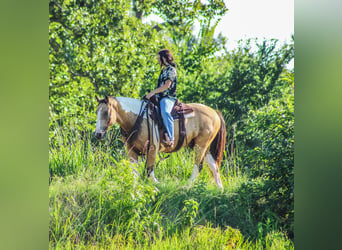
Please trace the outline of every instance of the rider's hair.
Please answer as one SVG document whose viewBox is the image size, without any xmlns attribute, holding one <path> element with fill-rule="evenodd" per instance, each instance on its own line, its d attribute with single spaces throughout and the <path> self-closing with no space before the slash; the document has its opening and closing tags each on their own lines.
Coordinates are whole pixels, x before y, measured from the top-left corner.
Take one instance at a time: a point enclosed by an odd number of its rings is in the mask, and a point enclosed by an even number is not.
<svg viewBox="0 0 342 250">
<path fill-rule="evenodd" d="M 158 53 L 160 57 L 161 62 L 164 64 L 164 60 L 169 64 L 173 66 L 174 67 L 176 67 L 176 64 L 174 62 L 174 58 L 170 50 L 166 49 L 164 49 L 158 52 Z"/>
</svg>

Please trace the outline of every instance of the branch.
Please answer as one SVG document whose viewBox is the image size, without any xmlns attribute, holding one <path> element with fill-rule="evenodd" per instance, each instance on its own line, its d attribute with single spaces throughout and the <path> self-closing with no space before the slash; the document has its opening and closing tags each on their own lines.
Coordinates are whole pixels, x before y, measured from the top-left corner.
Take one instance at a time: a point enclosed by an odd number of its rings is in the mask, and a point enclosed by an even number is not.
<svg viewBox="0 0 342 250">
<path fill-rule="evenodd" d="M 55 22 L 59 23 L 65 28 L 69 30 L 72 30 L 73 32 L 73 29 L 67 25 L 64 23 L 66 22 L 64 22 L 60 19 L 59 18 L 51 17 L 50 20 L 50 24 L 51 22 Z"/>
<path fill-rule="evenodd" d="M 56 53 L 60 50 L 60 46 L 59 45 L 54 38 L 51 38 L 51 40 L 49 40 L 49 43 L 50 45 Z"/>
<path fill-rule="evenodd" d="M 69 84 L 69 82 L 67 82 L 57 85 L 52 83 L 53 86 L 50 85 L 50 87 L 57 88 L 59 88 Z"/>
<path fill-rule="evenodd" d="M 59 9 L 63 10 L 62 6 L 57 2 L 55 1 L 51 1 L 52 3 L 56 5 Z"/>
<path fill-rule="evenodd" d="M 71 27 L 66 24 L 65 23 L 65 22 L 58 18 L 52 17 L 50 19 L 50 23 L 53 22 L 59 23 L 60 24 L 66 29 L 72 32 L 75 37 L 76 38 L 82 36 L 82 33 L 77 29 L 75 29 Z"/>
<path fill-rule="evenodd" d="M 84 77 L 88 78 L 93 85 L 97 93 L 98 91 L 98 87 L 94 80 L 91 76 L 84 74 L 78 73 L 73 71 L 68 67 L 69 68 L 69 72 L 71 73 L 73 77 Z M 54 85 L 49 87 L 59 88 L 69 84 L 69 82 L 66 82 L 58 85 L 52 84 Z"/>
<path fill-rule="evenodd" d="M 54 17 L 52 17 L 49 19 L 51 24 L 51 22 L 56 22 L 61 24 L 64 28 L 71 30 L 72 30 L 72 28 L 65 24 L 65 22 L 61 20 L 62 13 L 55 13 L 51 13 L 51 11 L 50 9 L 50 14 L 52 14 Z M 58 2 L 54 1 L 50 1 L 50 4 L 52 4 L 58 7 L 60 11 L 61 12 L 63 12 L 63 8 L 62 7 Z M 56 15 L 58 17 L 55 17 Z"/>
<path fill-rule="evenodd" d="M 97 93 L 98 91 L 99 90 L 97 85 L 93 77 L 90 76 L 86 74 L 75 72 L 70 69 L 70 67 L 68 67 L 69 69 L 69 71 L 73 76 L 82 77 L 88 78 L 93 85 L 96 91 Z"/>
</svg>

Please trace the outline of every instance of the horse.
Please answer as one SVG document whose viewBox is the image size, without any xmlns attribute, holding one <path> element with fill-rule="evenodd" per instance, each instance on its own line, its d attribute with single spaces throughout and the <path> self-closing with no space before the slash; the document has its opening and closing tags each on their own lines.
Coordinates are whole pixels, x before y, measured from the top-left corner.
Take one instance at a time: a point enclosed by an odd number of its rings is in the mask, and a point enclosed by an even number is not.
<svg viewBox="0 0 342 250">
<path fill-rule="evenodd" d="M 192 103 L 186 104 L 194 111 L 190 114 L 185 116 L 185 123 L 186 135 L 182 147 L 191 146 L 195 152 L 195 162 L 190 179 L 190 184 L 194 181 L 201 171 L 203 167 L 203 162 L 207 163 L 218 187 L 223 191 L 219 168 L 221 163 L 226 142 L 226 128 L 224 120 L 220 112 L 202 104 Z M 175 145 L 169 148 L 162 140 L 161 134 L 155 121 L 148 119 L 148 114 L 145 113 L 142 120 L 136 139 L 130 143 L 127 137 L 123 138 L 130 162 L 134 164 L 138 162 L 139 155 L 146 155 L 146 161 L 145 172 L 153 181 L 158 182 L 154 174 L 155 163 L 158 152 L 170 153 L 174 151 L 179 138 L 179 128 L 178 124 L 179 120 L 174 120 Z M 114 97 L 106 96 L 103 100 L 96 97 L 98 104 L 96 111 L 97 117 L 95 135 L 96 139 L 103 139 L 106 133 L 111 126 L 116 123 L 120 126 L 122 133 L 129 133 L 132 129 L 144 104 L 144 100 L 140 100 L 127 97 Z M 146 144 L 149 144 L 147 149 Z"/>
</svg>

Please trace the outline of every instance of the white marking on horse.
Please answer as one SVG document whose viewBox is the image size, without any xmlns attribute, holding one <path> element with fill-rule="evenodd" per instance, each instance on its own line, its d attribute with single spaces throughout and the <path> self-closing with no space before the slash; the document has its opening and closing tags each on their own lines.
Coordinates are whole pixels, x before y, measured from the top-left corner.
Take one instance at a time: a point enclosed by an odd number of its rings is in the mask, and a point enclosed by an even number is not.
<svg viewBox="0 0 342 250">
<path fill-rule="evenodd" d="M 219 170 L 217 166 L 216 162 L 213 157 L 210 153 L 207 153 L 204 159 L 204 160 L 209 166 L 209 168 L 213 174 L 214 177 L 217 185 L 223 190 L 223 186 L 221 180 Z"/>
<path fill-rule="evenodd" d="M 96 128 L 95 132 L 97 133 L 100 132 L 101 128 L 101 115 L 102 107 L 101 107 L 98 112 L 97 117 Z"/>
<path fill-rule="evenodd" d="M 160 182 L 156 179 L 156 178 L 154 174 L 154 170 L 152 170 L 149 177 L 153 182 L 158 183 Z"/>
<path fill-rule="evenodd" d="M 205 156 L 204 160 L 211 166 L 212 166 L 212 168 L 216 169 L 217 167 L 216 168 L 216 163 L 213 157 L 210 153 L 207 153 Z"/>
<path fill-rule="evenodd" d="M 190 182 L 193 182 L 199 174 L 199 169 L 197 165 L 195 163 L 192 171 L 192 174 L 190 178 Z"/>
<path fill-rule="evenodd" d="M 185 113 L 184 118 L 188 118 L 195 117 L 195 113 L 194 112 L 190 112 L 192 113 L 186 114 Z"/>
<path fill-rule="evenodd" d="M 142 102 L 141 100 L 125 97 L 116 97 L 116 99 L 119 103 L 122 109 L 127 112 L 131 112 L 137 115 L 139 114 L 141 108 Z M 184 118 L 188 118 L 195 117 L 195 115 L 193 111 L 192 113 L 186 114 L 185 113 Z M 146 119 L 146 116 L 143 117 Z M 204 105 L 201 106 L 205 107 Z"/>
<path fill-rule="evenodd" d="M 142 101 L 140 100 L 135 99 L 131 98 L 123 97 L 116 97 L 117 100 L 121 106 L 122 109 L 127 112 L 131 112 L 137 115 L 138 115 L 141 107 Z"/>
</svg>

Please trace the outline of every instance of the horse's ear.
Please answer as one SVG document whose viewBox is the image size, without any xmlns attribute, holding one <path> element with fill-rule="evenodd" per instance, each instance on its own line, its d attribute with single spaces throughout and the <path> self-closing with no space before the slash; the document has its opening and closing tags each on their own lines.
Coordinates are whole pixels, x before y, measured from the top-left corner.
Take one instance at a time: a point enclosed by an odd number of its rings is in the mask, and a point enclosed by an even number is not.
<svg viewBox="0 0 342 250">
<path fill-rule="evenodd" d="M 100 102 L 100 98 L 99 100 L 98 96 L 95 96 L 98 103 Z"/>
<path fill-rule="evenodd" d="M 108 96 L 106 94 L 105 98 L 105 102 L 108 103 Z"/>
</svg>

